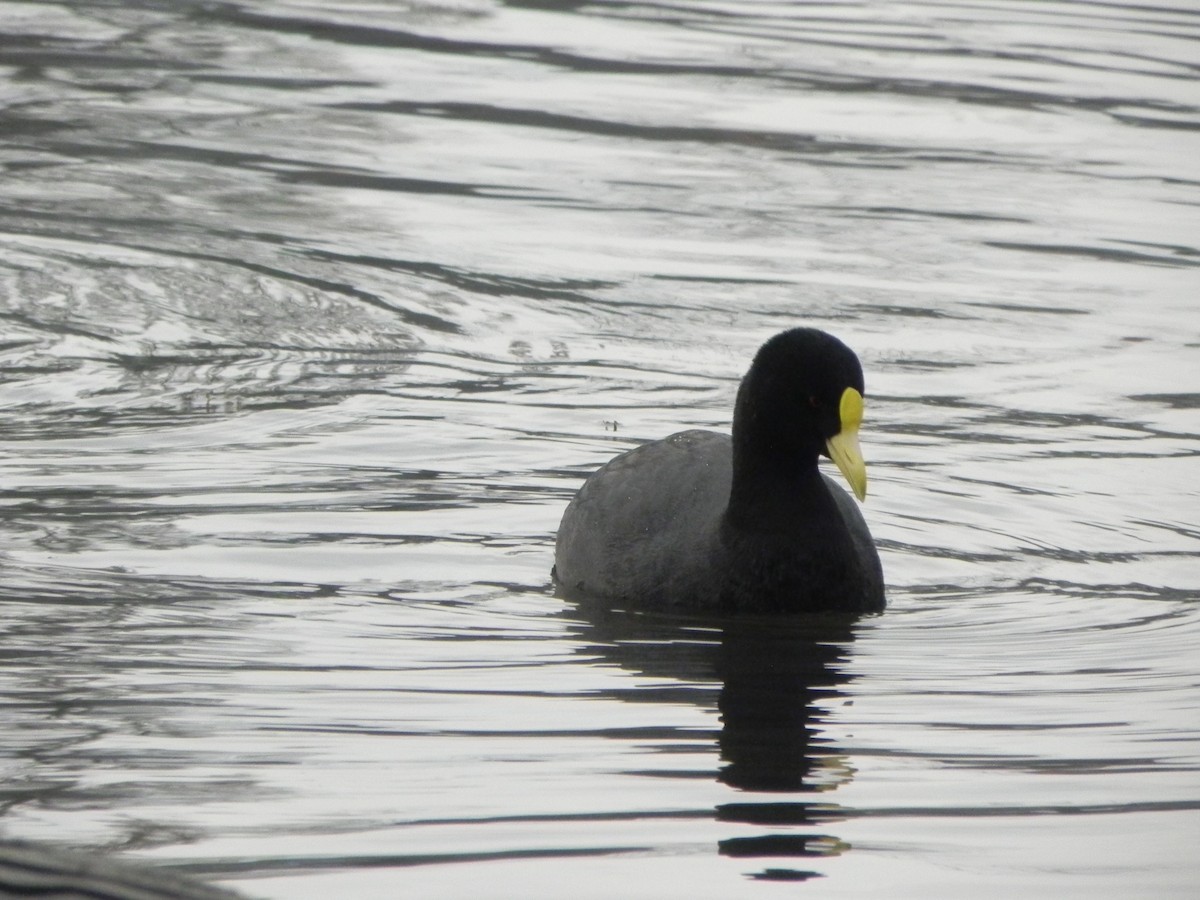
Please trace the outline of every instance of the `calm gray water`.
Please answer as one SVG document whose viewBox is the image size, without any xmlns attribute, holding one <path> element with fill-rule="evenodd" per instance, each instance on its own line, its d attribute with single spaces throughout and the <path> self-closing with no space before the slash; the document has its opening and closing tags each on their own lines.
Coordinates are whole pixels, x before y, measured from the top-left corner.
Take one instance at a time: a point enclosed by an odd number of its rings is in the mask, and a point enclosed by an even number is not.
<svg viewBox="0 0 1200 900">
<path fill-rule="evenodd" d="M 191 872 L 260 898 L 1193 897 L 1200 865 L 1200 11 L 1192 2 L 857 2 L 228 2 L 0 2 L 0 836 L 60 842 Z M 557 519 L 582 477 L 617 451 L 685 427 L 727 428 L 736 382 L 762 339 L 800 322 L 831 329 L 858 350 L 867 370 L 868 519 L 884 555 L 890 610 L 852 625 L 649 617 L 578 608 L 555 597 L 548 580 Z"/>
</svg>

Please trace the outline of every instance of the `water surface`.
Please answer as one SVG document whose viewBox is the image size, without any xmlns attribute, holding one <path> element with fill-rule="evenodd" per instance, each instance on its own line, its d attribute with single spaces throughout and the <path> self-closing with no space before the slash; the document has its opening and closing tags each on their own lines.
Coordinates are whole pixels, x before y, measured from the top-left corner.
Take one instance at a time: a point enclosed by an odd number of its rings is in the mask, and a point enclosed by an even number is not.
<svg viewBox="0 0 1200 900">
<path fill-rule="evenodd" d="M 734 897 L 1191 896 L 1200 828 L 1198 427 L 1200 162 L 1196 11 L 1187 3 L 195 3 L 0 3 L 0 658 L 2 835 L 65 843 L 192 872 L 258 897 Z M 762 339 L 801 322 L 833 330 L 860 352 L 867 372 L 868 519 L 885 560 L 890 610 L 859 622 L 724 620 L 603 612 L 556 599 L 548 579 L 557 517 L 584 475 L 618 451 L 686 427 L 727 428 L 736 382 Z"/>
</svg>

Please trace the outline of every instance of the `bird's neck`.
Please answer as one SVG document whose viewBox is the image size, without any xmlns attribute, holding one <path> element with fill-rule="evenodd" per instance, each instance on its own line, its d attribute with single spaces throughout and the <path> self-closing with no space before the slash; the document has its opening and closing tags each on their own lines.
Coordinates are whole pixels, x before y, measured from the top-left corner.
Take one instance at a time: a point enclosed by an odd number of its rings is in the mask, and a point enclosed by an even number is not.
<svg viewBox="0 0 1200 900">
<path fill-rule="evenodd" d="M 725 517 L 727 525 L 741 532 L 789 534 L 809 523 L 835 520 L 821 515 L 820 510 L 836 508 L 818 468 L 816 452 L 795 455 L 757 454 L 747 457 L 735 444 L 730 497 Z"/>
</svg>

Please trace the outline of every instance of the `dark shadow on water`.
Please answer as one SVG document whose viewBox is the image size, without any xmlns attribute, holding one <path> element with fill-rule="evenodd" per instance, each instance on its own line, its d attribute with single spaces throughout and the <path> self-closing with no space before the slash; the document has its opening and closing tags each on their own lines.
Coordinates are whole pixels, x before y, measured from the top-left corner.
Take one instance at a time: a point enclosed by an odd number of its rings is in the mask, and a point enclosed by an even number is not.
<svg viewBox="0 0 1200 900">
<path fill-rule="evenodd" d="M 731 788 L 731 798 L 714 809 L 716 820 L 731 823 L 730 836 L 719 841 L 717 850 L 723 856 L 761 860 L 771 864 L 747 875 L 759 880 L 805 880 L 821 873 L 791 866 L 805 860 L 840 855 L 850 847 L 824 829 L 843 817 L 830 794 L 854 776 L 844 753 L 822 731 L 829 707 L 838 704 L 850 677 L 845 671 L 854 638 L 855 616 L 743 617 L 688 616 L 603 609 L 583 603 L 577 607 L 588 652 L 654 683 L 621 693 L 620 699 L 632 702 L 691 703 L 720 711 L 721 728 L 715 736 L 720 763 L 706 774 Z"/>
</svg>

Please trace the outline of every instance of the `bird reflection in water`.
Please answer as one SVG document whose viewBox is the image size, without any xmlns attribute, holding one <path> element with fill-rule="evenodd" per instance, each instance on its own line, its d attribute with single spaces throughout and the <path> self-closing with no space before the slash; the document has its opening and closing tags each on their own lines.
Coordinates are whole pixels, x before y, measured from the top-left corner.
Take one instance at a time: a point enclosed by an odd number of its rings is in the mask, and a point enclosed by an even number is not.
<svg viewBox="0 0 1200 900">
<path fill-rule="evenodd" d="M 845 672 L 857 617 L 849 615 L 746 616 L 687 616 L 607 610 L 584 604 L 576 608 L 583 618 L 587 649 L 633 673 L 653 679 L 657 686 L 621 694 L 621 699 L 673 703 L 684 701 L 719 710 L 721 724 L 717 739 L 721 759 L 714 776 L 743 796 L 717 806 L 714 817 L 720 822 L 737 823 L 736 834 L 718 841 L 718 851 L 725 856 L 760 860 L 769 865 L 747 875 L 764 880 L 803 880 L 821 875 L 795 862 L 839 855 L 850 847 L 824 829 L 844 817 L 829 794 L 854 776 L 843 752 L 821 733 L 829 705 L 843 695 L 850 676 Z"/>
<path fill-rule="evenodd" d="M 773 858 L 806 858 L 838 855 L 849 847 L 834 836 L 812 830 L 839 818 L 836 807 L 826 800 L 786 799 L 781 795 L 827 794 L 853 776 L 843 754 L 820 734 L 824 712 L 820 703 L 838 697 L 847 677 L 842 670 L 854 634 L 849 618 L 799 618 L 784 620 L 729 620 L 722 629 L 718 673 L 722 684 L 718 699 L 722 725 L 719 740 L 722 764 L 719 780 L 740 791 L 773 795 L 765 798 L 723 804 L 716 809 L 719 820 L 756 825 L 768 830 L 760 835 L 727 838 L 719 843 L 720 853 L 734 857 Z M 800 880 L 819 873 L 787 868 L 771 868 L 755 874 L 754 878 Z"/>
</svg>

